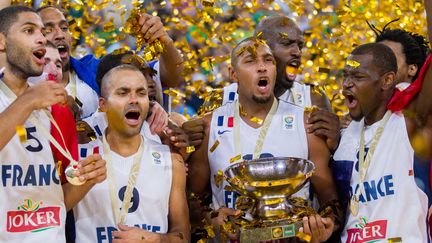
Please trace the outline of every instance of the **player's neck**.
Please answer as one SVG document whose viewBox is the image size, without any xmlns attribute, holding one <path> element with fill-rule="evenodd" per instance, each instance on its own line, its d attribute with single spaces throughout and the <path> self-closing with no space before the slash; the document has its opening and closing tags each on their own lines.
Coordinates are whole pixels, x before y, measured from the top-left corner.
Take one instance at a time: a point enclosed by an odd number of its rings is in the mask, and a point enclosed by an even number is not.
<svg viewBox="0 0 432 243">
<path fill-rule="evenodd" d="M 280 86 L 275 86 L 274 91 L 274 93 L 275 97 L 279 97 L 283 95 L 287 90 L 287 88 Z"/>
<path fill-rule="evenodd" d="M 384 116 L 387 110 L 387 106 L 384 104 L 377 107 L 374 111 L 370 112 L 367 116 L 365 116 L 364 122 L 366 126 L 369 126 L 375 123 L 376 122 L 381 120 Z"/>
<path fill-rule="evenodd" d="M 263 120 L 266 118 L 270 110 L 273 103 L 273 96 L 268 102 L 264 103 L 260 103 L 250 100 L 242 99 L 242 97 L 239 97 L 240 107 L 241 105 L 241 110 L 243 114 L 240 114 L 240 117 L 248 124 L 254 127 L 259 127 L 260 125 L 250 120 L 254 117 Z"/>
<path fill-rule="evenodd" d="M 139 134 L 132 136 L 128 137 L 121 134 L 116 131 L 113 130 L 108 128 L 106 132 L 106 138 L 111 150 L 120 155 L 124 157 L 128 157 L 134 154 L 138 151 L 141 141 L 141 135 Z"/>
<path fill-rule="evenodd" d="M 289 85 L 288 83 L 287 86 L 284 86 L 282 85 L 278 82 L 276 82 L 274 89 L 274 93 L 275 97 L 279 98 L 281 96 L 289 89 L 291 89 L 293 85 L 293 83 L 292 83 Z"/>
<path fill-rule="evenodd" d="M 69 82 L 70 76 L 70 71 L 68 70 L 64 71 L 63 72 L 63 77 L 61 83 L 65 88 Z"/>
<path fill-rule="evenodd" d="M 4 71 L 4 75 L 2 79 L 3 81 L 13 93 L 17 96 L 19 96 L 28 88 L 27 77 L 24 77 L 24 74 L 10 70 L 10 68 L 6 68 Z"/>
</svg>

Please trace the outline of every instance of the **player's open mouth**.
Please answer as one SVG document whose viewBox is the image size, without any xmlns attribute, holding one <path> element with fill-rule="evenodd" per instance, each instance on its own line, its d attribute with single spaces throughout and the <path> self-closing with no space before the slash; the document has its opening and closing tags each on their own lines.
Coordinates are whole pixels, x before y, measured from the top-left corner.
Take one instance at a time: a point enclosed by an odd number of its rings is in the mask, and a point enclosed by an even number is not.
<svg viewBox="0 0 432 243">
<path fill-rule="evenodd" d="M 59 52 L 61 58 L 63 58 L 67 57 L 69 51 L 67 46 L 62 44 L 58 45 L 57 44 L 57 48 Z"/>
<path fill-rule="evenodd" d="M 354 109 L 357 105 L 358 104 L 358 100 L 355 97 L 355 96 L 350 93 L 344 93 L 345 98 L 345 102 L 346 106 L 350 109 Z"/>
<path fill-rule="evenodd" d="M 34 58 L 38 64 L 43 65 L 45 64 L 45 60 L 44 58 L 46 51 L 46 49 L 44 48 L 41 48 L 34 50 L 33 53 Z"/>
<path fill-rule="evenodd" d="M 293 81 L 296 79 L 299 67 L 300 67 L 300 60 L 298 59 L 293 59 L 295 60 L 291 60 L 287 65 L 285 69 L 286 77 L 288 80 Z"/>
<path fill-rule="evenodd" d="M 135 110 L 131 110 L 133 111 L 128 111 L 125 115 L 126 121 L 128 125 L 134 126 L 139 124 L 140 112 Z"/>
<path fill-rule="evenodd" d="M 258 83 L 258 89 L 260 93 L 267 93 L 267 92 L 269 89 L 269 78 L 267 77 L 260 77 Z"/>
</svg>

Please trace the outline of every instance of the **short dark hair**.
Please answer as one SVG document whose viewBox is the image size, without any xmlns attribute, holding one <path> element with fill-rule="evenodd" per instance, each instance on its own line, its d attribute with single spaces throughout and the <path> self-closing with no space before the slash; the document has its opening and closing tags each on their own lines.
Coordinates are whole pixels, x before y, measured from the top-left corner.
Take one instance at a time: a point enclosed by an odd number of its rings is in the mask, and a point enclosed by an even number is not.
<svg viewBox="0 0 432 243">
<path fill-rule="evenodd" d="M 136 68 L 136 70 L 141 71 L 146 78 L 146 75 L 152 76 L 155 75 L 156 71 L 150 67 L 146 61 L 142 58 L 130 51 L 117 50 L 103 57 L 98 65 L 96 76 L 96 81 L 99 87 L 102 89 L 102 81 L 105 75 L 111 70 L 122 65 L 127 66 L 131 66 L 130 69 Z"/>
<path fill-rule="evenodd" d="M 403 52 L 406 58 L 407 65 L 416 64 L 418 68 L 417 74 L 413 77 L 413 81 L 417 78 L 418 74 L 426 59 L 429 51 L 428 43 L 424 37 L 420 35 L 400 29 L 390 29 L 386 28 L 382 31 L 377 33 L 376 42 L 380 42 L 386 40 L 396 42 L 402 44 Z"/>
<path fill-rule="evenodd" d="M 18 15 L 25 12 L 32 12 L 37 14 L 36 11 L 26 6 L 14 5 L 15 6 L 10 6 L 2 9 L 1 11 L 0 9 L 0 33 L 1 33 L 7 36 L 10 28 L 12 24 L 18 20 Z"/>
<path fill-rule="evenodd" d="M 397 60 L 395 55 L 391 48 L 383 44 L 379 43 L 367 43 L 369 44 L 364 44 L 357 47 L 352 51 L 351 55 L 365 55 L 370 54 L 373 58 L 373 65 L 378 67 L 380 71 L 380 76 L 388 72 L 392 72 L 397 73 L 398 68 L 397 64 Z"/>
<path fill-rule="evenodd" d="M 231 66 L 234 67 L 237 65 L 237 60 L 238 56 L 243 52 L 240 51 L 244 43 L 253 42 L 265 44 L 265 42 L 261 39 L 258 38 L 254 36 L 250 36 L 252 37 L 248 37 L 242 40 L 232 49 L 231 54 Z"/>
<path fill-rule="evenodd" d="M 276 31 L 280 28 L 286 27 L 293 26 L 299 29 L 300 31 L 300 29 L 295 22 L 295 21 L 290 18 L 286 16 L 280 15 L 272 15 L 274 16 L 270 16 L 266 17 L 259 22 L 255 29 L 255 35 L 258 35 L 258 33 L 261 33 L 261 38 L 267 41 L 275 39 L 279 37 L 279 33 Z M 269 45 L 270 45 L 274 44 L 270 41 Z"/>
<path fill-rule="evenodd" d="M 64 9 L 57 5 L 44 5 L 44 6 L 37 8 L 36 11 L 38 14 L 42 11 L 49 8 L 53 8 L 59 10 L 64 16 L 66 19 L 68 16 L 68 12 Z"/>
</svg>

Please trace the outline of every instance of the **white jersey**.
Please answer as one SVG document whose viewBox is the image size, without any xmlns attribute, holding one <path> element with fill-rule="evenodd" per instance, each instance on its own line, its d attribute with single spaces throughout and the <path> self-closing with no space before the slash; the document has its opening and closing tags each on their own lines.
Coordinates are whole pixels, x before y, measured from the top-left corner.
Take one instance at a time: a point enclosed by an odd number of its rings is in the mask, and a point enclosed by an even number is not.
<svg viewBox="0 0 432 243">
<path fill-rule="evenodd" d="M 295 104 L 299 106 L 304 107 L 312 106 L 311 96 L 310 91 L 310 86 L 303 83 L 297 82 L 295 81 L 292 88 L 288 90 L 279 97 L 277 98 L 280 100 Z M 233 101 L 237 100 L 238 94 L 237 95 L 238 83 L 233 83 L 223 88 L 223 96 L 222 105 L 233 102 Z"/>
<path fill-rule="evenodd" d="M 51 243 L 65 242 L 65 220 L 66 216 L 63 193 L 50 145 L 48 140 L 44 138 L 33 123 L 27 121 L 23 124 L 27 132 L 27 141 L 21 144 L 16 134 L 0 152 L 0 170 L 1 178 L 0 201 L 0 242 L 32 243 L 35 242 Z M 48 117 L 41 111 L 33 111 L 32 116 L 36 117 L 49 131 L 50 123 Z M 2 112 L 11 104 L 11 100 L 0 90 L 0 112 Z"/>
<path fill-rule="evenodd" d="M 223 88 L 223 95 L 222 106 L 226 104 L 227 103 L 231 103 L 238 99 L 238 93 L 237 95 L 238 84 L 236 83 L 231 83 Z"/>
<path fill-rule="evenodd" d="M 348 209 L 346 215 L 346 224 L 341 237 L 343 243 L 386 242 L 390 239 L 400 237 L 402 242 L 417 243 L 429 242 L 427 222 L 428 202 L 427 195 L 417 186 L 414 169 L 414 153 L 407 134 L 405 120 L 402 114 L 392 114 L 384 130 L 374 153 L 363 184 L 364 191 L 360 195 L 359 213 L 355 218 Z M 344 188 L 348 191 L 350 196 L 357 192 L 359 185 L 358 163 L 360 136 L 363 120 L 359 122 L 352 121 L 342 136 L 339 147 L 334 155 L 333 167 L 334 175 L 340 188 Z M 365 129 L 365 147 L 367 152 L 380 122 L 377 122 Z M 345 179 L 346 185 L 340 185 Z"/>
<path fill-rule="evenodd" d="M 224 190 L 225 186 L 229 184 L 225 180 L 222 185 L 216 185 L 214 179 L 220 169 L 223 173 L 230 164 L 230 159 L 236 156 L 234 144 L 233 125 L 240 125 L 240 140 L 243 160 L 251 160 L 260 130 L 260 128 L 256 129 L 249 126 L 240 118 L 240 124 L 234 124 L 234 111 L 235 103 L 228 103 L 216 109 L 213 113 L 210 129 L 208 149 L 208 158 L 211 170 L 211 184 L 213 196 L 213 207 L 217 209 L 223 206 L 231 208 L 235 208 L 235 201 L 238 195 L 237 193 Z M 279 101 L 276 113 L 273 118 L 263 145 L 262 152 L 259 158 L 274 157 L 294 157 L 308 159 L 308 146 L 303 117 L 304 113 L 303 109 L 283 101 Z M 303 189 L 296 193 L 296 196 L 302 197 L 308 200 L 309 192 L 309 181 Z M 210 150 L 217 140 L 220 143 L 212 153 Z"/>
<path fill-rule="evenodd" d="M 279 97 L 279 100 L 281 100 L 298 105 L 302 107 L 308 107 L 312 106 L 311 96 L 310 85 L 307 85 L 303 83 L 298 82 L 294 81 L 296 82 L 293 82 L 293 87 L 290 89 L 286 90 L 286 92 Z"/>
<path fill-rule="evenodd" d="M 144 150 L 140 170 L 132 196 L 130 207 L 127 214 L 125 224 L 129 226 L 133 226 L 145 229 L 153 232 L 164 233 L 168 233 L 168 224 L 169 202 L 172 180 L 172 164 L 170 151 L 168 146 L 159 144 L 144 137 Z M 73 210 L 75 219 L 76 239 L 76 243 L 99 242 L 111 242 L 112 236 L 112 231 L 117 230 L 115 223 L 113 211 L 111 207 L 111 201 L 109 189 L 109 184 L 108 179 L 103 182 L 95 185 L 77 205 Z M 111 151 L 111 156 L 116 184 L 116 193 L 119 207 L 121 207 L 129 177 L 130 170 L 134 161 L 134 155 L 125 158 Z M 101 140 L 98 138 L 99 147 L 103 148 Z M 103 149 L 100 149 L 101 156 L 104 158 Z"/>
</svg>

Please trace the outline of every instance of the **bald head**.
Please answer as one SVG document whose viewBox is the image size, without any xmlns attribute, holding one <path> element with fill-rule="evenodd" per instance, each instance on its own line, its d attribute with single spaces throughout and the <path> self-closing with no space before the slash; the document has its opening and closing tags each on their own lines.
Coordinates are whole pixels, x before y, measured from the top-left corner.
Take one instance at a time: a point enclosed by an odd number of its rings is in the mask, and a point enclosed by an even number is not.
<svg viewBox="0 0 432 243">
<path fill-rule="evenodd" d="M 270 16 L 266 17 L 259 22 L 255 30 L 255 35 L 261 33 L 262 37 L 261 38 L 267 42 L 271 48 L 275 43 L 280 42 L 280 39 L 289 38 L 290 32 L 296 32 L 300 33 L 302 32 L 295 22 L 291 19 L 285 16 L 276 15 L 274 16 Z"/>
</svg>

